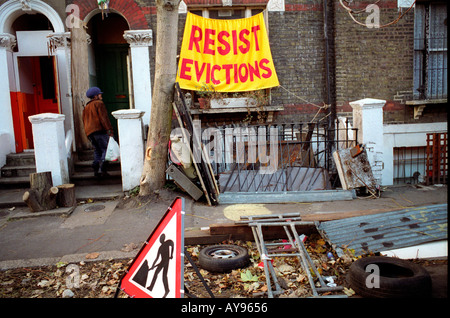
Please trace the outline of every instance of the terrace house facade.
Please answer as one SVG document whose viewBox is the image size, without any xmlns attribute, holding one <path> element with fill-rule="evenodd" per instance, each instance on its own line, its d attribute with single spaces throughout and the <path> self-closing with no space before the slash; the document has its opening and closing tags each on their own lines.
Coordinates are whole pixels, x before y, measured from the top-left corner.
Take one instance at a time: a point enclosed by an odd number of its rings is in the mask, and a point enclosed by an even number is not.
<svg viewBox="0 0 450 318">
<path fill-rule="evenodd" d="M 201 120 L 202 124 L 252 122 L 276 124 L 297 122 L 326 121 L 334 124 L 340 117 L 353 119 L 352 102 L 368 98 L 384 101 L 382 108 L 382 124 L 383 145 L 377 160 L 382 163 L 380 182 L 385 185 L 410 181 L 416 171 L 423 175 L 426 169 L 399 165 L 407 152 L 412 154 L 406 159 L 424 161 L 427 133 L 447 132 L 447 2 L 431 0 L 382 0 L 378 1 L 312 0 L 185 0 L 180 2 L 178 27 L 180 48 L 187 11 L 209 18 L 224 19 L 245 18 L 264 11 L 271 50 L 280 85 L 264 91 L 270 102 L 261 109 L 230 105 L 227 109 L 213 111 L 199 108 L 196 92 L 192 92 L 192 115 Z M 97 0 L 0 0 L 0 77 L 4 84 L 0 88 L 0 168 L 6 164 L 6 155 L 13 153 L 31 152 L 34 148 L 32 125 L 27 117 L 42 113 L 64 114 L 63 131 L 69 160 L 77 160 L 77 154 L 90 147 L 83 138 L 83 132 L 79 119 L 80 108 L 86 101 L 84 96 L 73 88 L 100 86 L 104 92 L 104 99 L 110 113 L 122 109 L 144 110 L 143 125 L 149 125 L 155 64 L 156 0 L 106 0 L 107 7 L 100 8 Z M 84 44 L 82 56 L 73 56 L 74 46 Z M 82 36 L 73 34 L 74 27 L 83 30 Z M 85 72 L 83 85 L 79 85 L 80 73 Z M 112 115 L 111 120 L 117 131 L 117 120 Z M 72 69 L 82 64 L 84 70 Z M 82 58 L 83 64 L 75 63 Z M 402 167 L 410 172 L 401 172 Z"/>
</svg>

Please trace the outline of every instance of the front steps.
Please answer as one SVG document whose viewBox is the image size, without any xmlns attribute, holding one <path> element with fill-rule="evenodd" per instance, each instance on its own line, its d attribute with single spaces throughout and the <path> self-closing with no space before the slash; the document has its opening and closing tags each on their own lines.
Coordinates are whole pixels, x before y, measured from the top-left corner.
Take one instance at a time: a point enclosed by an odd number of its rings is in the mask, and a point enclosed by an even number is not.
<svg viewBox="0 0 450 318">
<path fill-rule="evenodd" d="M 70 182 L 76 185 L 88 185 L 121 184 L 121 179 L 120 162 L 111 162 L 109 165 L 108 177 L 100 178 L 95 177 L 92 168 L 93 152 L 91 149 L 86 151 L 81 151 L 77 154 L 74 154 L 74 158 L 73 169 L 69 169 L 71 172 Z M 29 179 L 29 175 L 36 172 L 34 151 L 27 151 L 20 153 L 14 153 L 7 155 L 7 161 L 5 166 L 1 167 L 0 188 L 27 188 L 30 186 Z"/>
<path fill-rule="evenodd" d="M 100 178 L 94 176 L 94 172 L 92 168 L 93 154 L 93 150 L 87 150 L 85 151 L 79 151 L 77 155 L 78 159 L 74 162 L 73 167 L 73 172 L 71 175 L 71 182 L 77 185 L 93 185 L 116 184 L 121 184 L 121 171 L 120 162 L 109 162 L 108 171 L 109 176 Z"/>
<path fill-rule="evenodd" d="M 34 151 L 29 151 L 16 154 L 12 153 L 7 155 L 6 161 L 6 165 L 1 168 L 0 187 L 29 187 L 29 174 L 36 172 L 35 162 Z"/>
</svg>

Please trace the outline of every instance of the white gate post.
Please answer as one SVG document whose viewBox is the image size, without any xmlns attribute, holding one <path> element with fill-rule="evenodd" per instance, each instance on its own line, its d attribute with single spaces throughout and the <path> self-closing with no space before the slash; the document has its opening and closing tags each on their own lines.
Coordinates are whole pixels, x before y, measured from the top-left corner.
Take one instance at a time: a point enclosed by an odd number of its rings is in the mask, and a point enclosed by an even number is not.
<svg viewBox="0 0 450 318">
<path fill-rule="evenodd" d="M 128 191 L 139 185 L 144 162 L 144 136 L 142 118 L 144 114 L 144 111 L 133 109 L 124 109 L 112 112 L 112 114 L 118 121 L 118 129 L 120 148 L 121 174 L 122 174 L 122 187 L 123 191 Z"/>
<path fill-rule="evenodd" d="M 353 126 L 358 129 L 358 143 L 364 144 L 372 170 L 372 172 L 377 184 L 381 184 L 383 165 L 383 149 L 384 145 L 383 130 L 383 108 L 386 102 L 385 100 L 374 99 L 367 98 L 358 101 L 350 102 L 350 104 L 353 109 Z"/>
<path fill-rule="evenodd" d="M 67 153 L 65 143 L 64 123 L 65 115 L 50 113 L 44 113 L 35 115 L 29 117 L 32 127 L 36 166 L 37 173 L 50 171 L 52 175 L 53 186 L 64 184 L 69 182 L 69 177 L 67 157 Z"/>
<path fill-rule="evenodd" d="M 13 118 L 11 104 L 11 95 L 10 91 L 12 91 L 12 76 L 10 76 L 12 61 L 12 52 L 16 42 L 15 36 L 10 34 L 0 33 L 0 77 L 2 80 L 2 85 L 0 85 L 0 109 L 1 113 L 0 118 L 0 134 L 1 138 L 0 149 L 0 166 L 3 166 L 6 162 L 6 156 L 7 154 L 16 152 Z"/>
<path fill-rule="evenodd" d="M 149 125 L 150 120 L 151 106 L 152 100 L 151 83 L 150 60 L 149 47 L 152 46 L 152 30 L 129 30 L 124 32 L 124 38 L 130 45 L 131 56 L 132 78 L 134 108 L 145 112 L 143 119 L 144 120 L 144 124 Z"/>
</svg>

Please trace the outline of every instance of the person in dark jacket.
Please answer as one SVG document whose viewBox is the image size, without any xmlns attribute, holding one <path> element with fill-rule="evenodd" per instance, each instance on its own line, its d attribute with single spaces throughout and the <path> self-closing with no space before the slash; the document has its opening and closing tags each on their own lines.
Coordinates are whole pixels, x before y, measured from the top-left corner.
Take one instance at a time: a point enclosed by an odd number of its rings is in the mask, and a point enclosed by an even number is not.
<svg viewBox="0 0 450 318">
<path fill-rule="evenodd" d="M 105 157 L 109 139 L 110 136 L 114 136 L 112 125 L 109 119 L 106 107 L 102 99 L 103 92 L 97 87 L 92 87 L 87 90 L 86 95 L 90 100 L 85 107 L 82 115 L 85 132 L 88 138 L 94 147 L 94 158 L 92 166 L 94 170 L 94 174 L 98 177 L 107 175 Z"/>
</svg>

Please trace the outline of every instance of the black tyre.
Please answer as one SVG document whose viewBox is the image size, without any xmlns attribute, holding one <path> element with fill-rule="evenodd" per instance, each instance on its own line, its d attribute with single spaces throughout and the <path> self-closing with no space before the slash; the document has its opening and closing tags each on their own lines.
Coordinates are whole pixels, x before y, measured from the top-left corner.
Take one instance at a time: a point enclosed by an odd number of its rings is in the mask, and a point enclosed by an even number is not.
<svg viewBox="0 0 450 318">
<path fill-rule="evenodd" d="M 389 257 L 377 256 L 362 258 L 354 262 L 350 267 L 347 277 L 347 281 L 352 289 L 359 295 L 363 297 L 378 298 L 398 298 L 427 297 L 431 297 L 431 278 L 428 272 L 420 265 L 404 260 Z M 379 273 L 379 276 L 374 276 Z"/>
<path fill-rule="evenodd" d="M 247 249 L 240 246 L 232 245 L 215 245 L 204 248 L 200 251 L 199 256 L 199 263 L 202 268 L 209 271 L 214 272 L 227 272 L 237 268 L 239 268 L 247 266 L 249 262 L 249 257 Z"/>
</svg>

